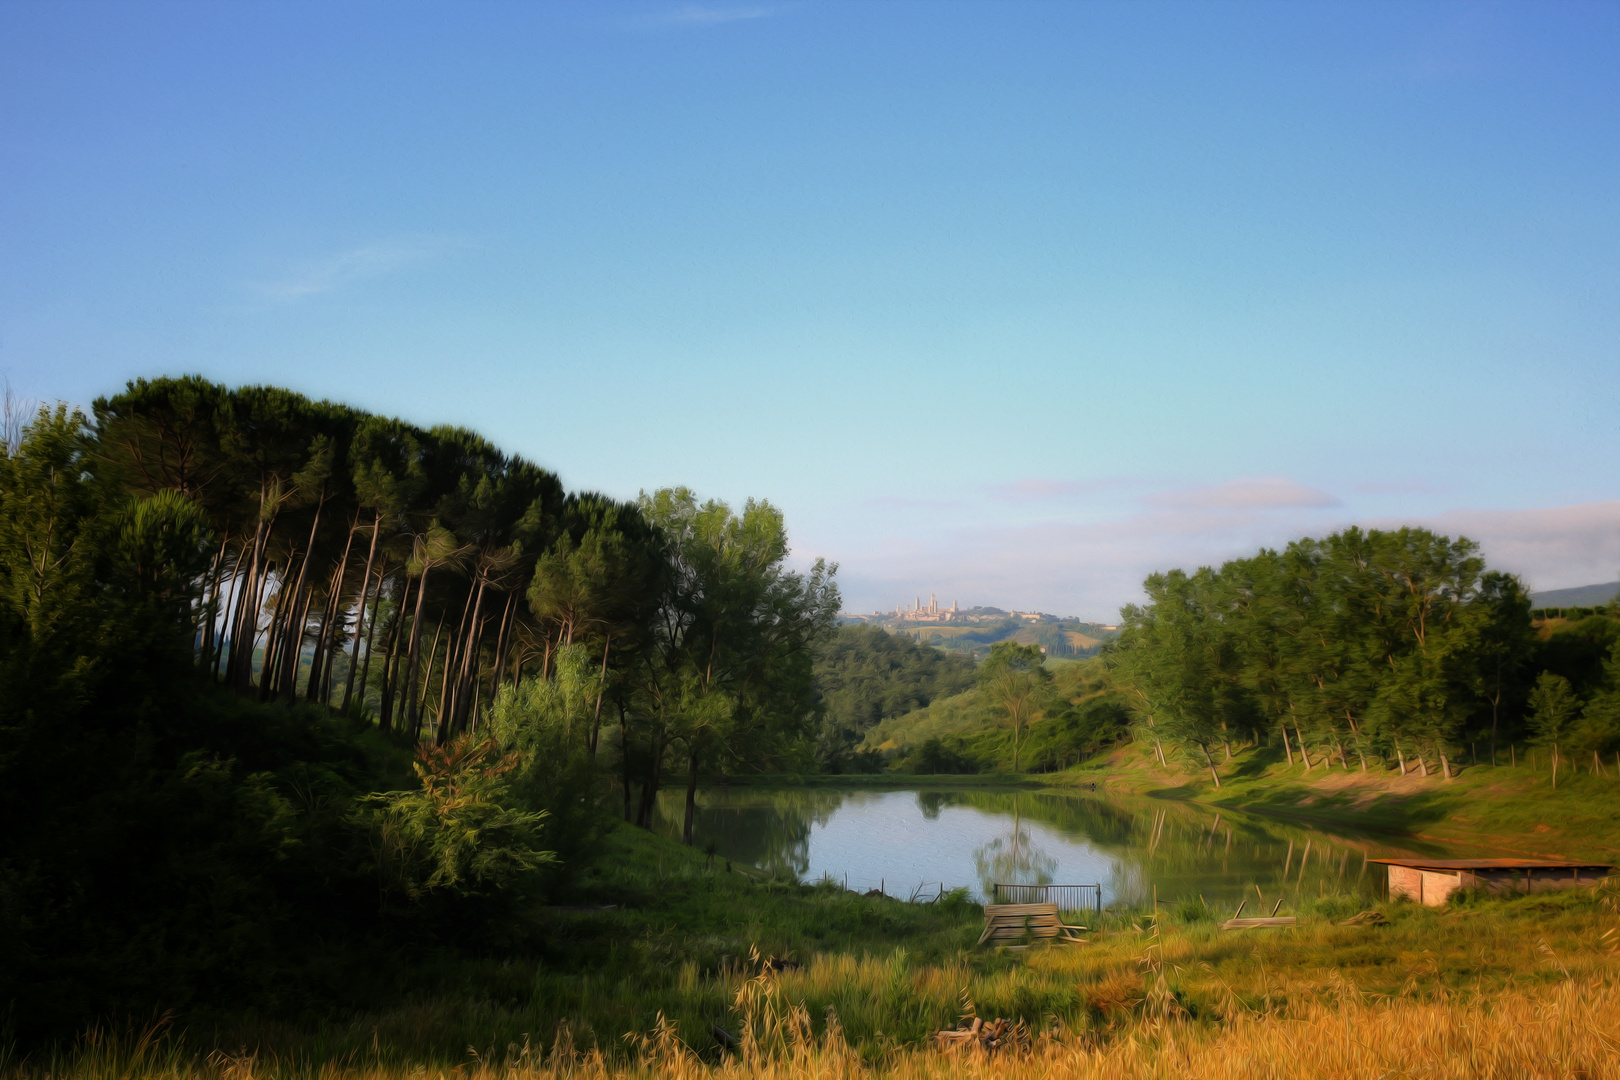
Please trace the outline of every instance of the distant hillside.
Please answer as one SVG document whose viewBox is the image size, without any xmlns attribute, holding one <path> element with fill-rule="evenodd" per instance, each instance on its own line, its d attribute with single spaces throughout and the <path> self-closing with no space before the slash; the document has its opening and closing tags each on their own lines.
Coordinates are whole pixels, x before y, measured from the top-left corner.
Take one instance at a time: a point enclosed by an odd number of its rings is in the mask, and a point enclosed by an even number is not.
<svg viewBox="0 0 1620 1080">
<path fill-rule="evenodd" d="M 1612 602 L 1620 592 L 1620 581 L 1531 593 L 1532 608 L 1595 607 Z"/>
<path fill-rule="evenodd" d="M 1049 658 L 1079 659 L 1095 655 L 1104 642 L 1117 635 L 1118 627 L 1036 612 L 1009 612 L 995 607 L 975 607 L 964 610 L 919 608 L 865 615 L 842 614 L 841 624 L 876 626 L 920 644 L 929 645 L 977 660 L 984 657 L 996 641 L 1009 640 L 1042 646 Z"/>
<path fill-rule="evenodd" d="M 836 772 L 850 764 L 847 760 L 875 724 L 925 708 L 940 698 L 958 694 L 976 684 L 976 675 L 971 658 L 926 647 L 908 634 L 892 634 L 875 625 L 846 625 L 819 651 L 814 664 L 815 681 L 824 705 L 824 715 L 817 741 L 817 755 L 823 767 Z"/>
<path fill-rule="evenodd" d="M 1009 617 L 995 621 L 966 626 L 902 624 L 891 632 L 908 635 L 920 643 L 982 659 L 995 642 L 1003 640 L 1040 645 L 1051 658 L 1082 658 L 1095 655 L 1102 643 L 1117 634 L 1117 628 L 1090 623 L 1044 616 L 1037 619 Z"/>
</svg>

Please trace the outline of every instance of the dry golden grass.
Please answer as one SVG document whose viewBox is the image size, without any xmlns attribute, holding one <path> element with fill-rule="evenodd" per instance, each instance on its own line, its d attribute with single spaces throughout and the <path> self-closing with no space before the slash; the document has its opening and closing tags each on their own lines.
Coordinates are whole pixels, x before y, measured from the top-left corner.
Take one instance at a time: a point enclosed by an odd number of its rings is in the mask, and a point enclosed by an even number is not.
<svg viewBox="0 0 1620 1080">
<path fill-rule="evenodd" d="M 13 1070 L 13 1077 L 61 1077 L 76 1080 L 412 1080 L 443 1076 L 447 1080 L 678 1080 L 855 1080 L 869 1077 L 1021 1080 L 1025 1078 L 1180 1078 L 1204 1080 L 1279 1078 L 1487 1077 L 1598 1080 L 1620 1076 L 1620 989 L 1610 980 L 1600 984 L 1567 982 L 1537 991 L 1513 991 L 1477 1001 L 1368 1001 L 1350 990 L 1342 1000 L 1264 1015 L 1240 1009 L 1216 1026 L 1168 1013 L 1141 1015 L 1105 1040 L 1050 1031 L 1019 1055 L 901 1048 L 870 1063 L 843 1041 L 835 1024 L 816 1037 L 803 1010 L 783 1003 L 774 989 L 753 992 L 753 1023 L 740 1050 L 715 1061 L 694 1054 L 669 1026 L 638 1039 L 638 1054 L 630 1061 L 610 1061 L 598 1051 L 575 1051 L 565 1033 L 547 1053 L 519 1045 L 498 1056 L 480 1055 L 449 1069 L 336 1062 L 295 1066 L 263 1057 L 220 1055 L 190 1060 L 148 1044 L 126 1048 L 93 1039 L 51 1068 Z"/>
<path fill-rule="evenodd" d="M 1105 992 L 1128 1019 L 1105 1030 L 1076 1033 L 1049 1028 L 1027 1052 L 996 1054 L 898 1046 L 870 1061 L 844 1040 L 834 1017 L 816 1035 L 807 1010 L 787 997 L 780 980 L 760 976 L 740 986 L 735 1005 L 745 1019 L 739 1051 L 719 1056 L 694 1053 L 669 1023 L 631 1039 L 636 1053 L 628 1059 L 610 1059 L 595 1048 L 577 1051 L 565 1029 L 546 1051 L 525 1043 L 497 1054 L 471 1054 L 464 1064 L 448 1067 L 347 1062 L 293 1063 L 248 1054 L 189 1057 L 151 1037 L 127 1042 L 92 1036 L 69 1055 L 43 1066 L 4 1069 L 9 1080 L 422 1080 L 744 1080 L 862 1080 L 879 1077 L 1020 1080 L 1027 1078 L 1183 1078 L 1191 1080 L 1278 1078 L 1541 1078 L 1566 1080 L 1620 1077 L 1620 988 L 1612 978 L 1567 980 L 1532 990 L 1433 1000 L 1371 998 L 1340 978 L 1335 1001 L 1316 998 L 1278 1008 L 1249 1009 L 1233 998 L 1217 1023 L 1192 1019 L 1151 972 L 1145 991 L 1117 984 Z"/>
</svg>

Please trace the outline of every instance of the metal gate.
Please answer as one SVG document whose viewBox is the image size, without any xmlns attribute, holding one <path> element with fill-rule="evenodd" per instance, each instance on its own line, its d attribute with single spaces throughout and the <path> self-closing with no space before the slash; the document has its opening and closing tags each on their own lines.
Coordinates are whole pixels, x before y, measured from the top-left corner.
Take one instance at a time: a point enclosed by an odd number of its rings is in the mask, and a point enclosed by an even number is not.
<svg viewBox="0 0 1620 1080">
<path fill-rule="evenodd" d="M 1007 904 L 1055 903 L 1061 911 L 1083 912 L 1101 915 L 1101 884 L 1054 884 L 1042 885 L 994 883 L 992 887 L 992 904 Z"/>
</svg>

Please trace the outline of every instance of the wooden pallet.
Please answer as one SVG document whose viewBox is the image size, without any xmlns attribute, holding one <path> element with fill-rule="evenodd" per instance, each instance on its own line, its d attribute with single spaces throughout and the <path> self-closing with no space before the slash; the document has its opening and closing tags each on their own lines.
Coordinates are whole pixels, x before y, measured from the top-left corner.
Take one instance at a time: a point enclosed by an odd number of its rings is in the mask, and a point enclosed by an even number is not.
<svg viewBox="0 0 1620 1080">
<path fill-rule="evenodd" d="M 985 905 L 985 927 L 978 944 L 1008 945 L 1033 940 L 1054 940 L 1069 944 L 1083 944 L 1086 940 L 1078 936 L 1087 927 L 1062 924 L 1056 903 Z"/>
</svg>

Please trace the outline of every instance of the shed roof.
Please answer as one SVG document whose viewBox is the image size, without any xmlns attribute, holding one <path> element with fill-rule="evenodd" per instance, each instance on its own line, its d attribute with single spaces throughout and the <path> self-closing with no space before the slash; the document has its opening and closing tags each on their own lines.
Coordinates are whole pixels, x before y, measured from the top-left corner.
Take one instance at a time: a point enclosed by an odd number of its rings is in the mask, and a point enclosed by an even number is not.
<svg viewBox="0 0 1620 1080">
<path fill-rule="evenodd" d="M 1444 870 L 1499 869 L 1613 869 L 1612 864 L 1580 860 L 1555 860 L 1516 858 L 1450 859 L 1407 858 L 1379 858 L 1367 860 L 1371 862 L 1420 869 Z"/>
</svg>

